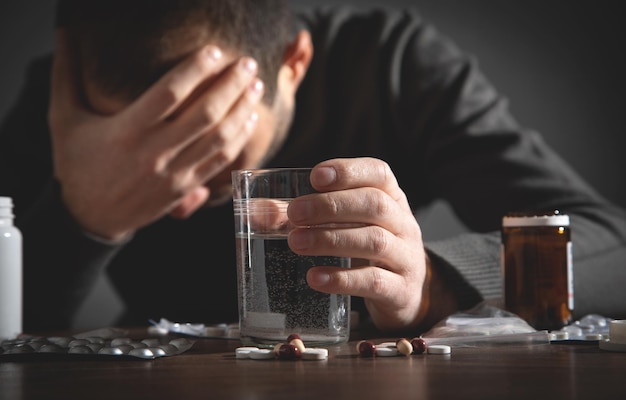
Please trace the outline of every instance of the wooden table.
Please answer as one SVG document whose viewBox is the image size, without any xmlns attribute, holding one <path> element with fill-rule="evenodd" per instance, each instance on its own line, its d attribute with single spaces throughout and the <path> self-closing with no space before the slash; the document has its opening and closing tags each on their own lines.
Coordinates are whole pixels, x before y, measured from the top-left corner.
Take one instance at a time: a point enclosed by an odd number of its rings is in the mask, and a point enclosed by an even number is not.
<svg viewBox="0 0 626 400">
<path fill-rule="evenodd" d="M 480 399 L 608 399 L 608 395 L 620 395 L 612 399 L 622 398 L 626 381 L 626 353 L 607 352 L 599 349 L 597 344 L 545 344 L 487 347 L 454 347 L 451 355 L 418 355 L 388 358 L 364 358 L 357 355 L 354 341 L 330 348 L 330 356 L 326 361 L 235 360 L 234 349 L 241 344 L 234 340 L 198 339 L 191 349 L 182 354 L 150 360 L 76 360 L 67 356 L 62 359 L 0 362 L 0 399 L 47 399 L 51 398 L 104 399 L 311 399 L 439 399 L 465 398 Z M 143 329 L 134 333 L 147 335 Z M 375 344 L 387 339 L 374 339 Z"/>
</svg>

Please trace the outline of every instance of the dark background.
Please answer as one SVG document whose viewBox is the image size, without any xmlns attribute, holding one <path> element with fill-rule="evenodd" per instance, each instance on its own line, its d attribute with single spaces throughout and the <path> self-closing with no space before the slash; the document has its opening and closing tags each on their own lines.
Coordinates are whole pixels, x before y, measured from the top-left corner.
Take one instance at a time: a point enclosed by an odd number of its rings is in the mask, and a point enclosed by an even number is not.
<svg viewBox="0 0 626 400">
<path fill-rule="evenodd" d="M 619 2 L 608 1 L 492 0 L 456 0 L 316 1 L 291 1 L 295 5 L 324 4 L 333 5 L 348 3 L 364 7 L 379 5 L 391 7 L 414 6 L 441 31 L 455 40 L 460 47 L 477 57 L 483 70 L 497 89 L 509 99 L 512 112 L 523 125 L 541 132 L 552 146 L 607 198 L 626 208 L 626 188 L 622 176 L 626 162 L 623 154 L 626 81 L 626 36 L 623 31 L 623 16 L 618 10 Z M 5 115 L 22 85 L 24 67 L 32 57 L 49 52 L 53 46 L 53 11 L 55 2 L 51 0 L 0 1 L 0 117 Z M 121 309 L 121 305 L 110 289 L 107 280 L 103 279 L 82 312 L 77 328 L 89 328 L 108 324 Z M 445 205 L 439 204 L 420 221 L 426 238 L 436 238 L 462 229 L 449 213 Z"/>
</svg>

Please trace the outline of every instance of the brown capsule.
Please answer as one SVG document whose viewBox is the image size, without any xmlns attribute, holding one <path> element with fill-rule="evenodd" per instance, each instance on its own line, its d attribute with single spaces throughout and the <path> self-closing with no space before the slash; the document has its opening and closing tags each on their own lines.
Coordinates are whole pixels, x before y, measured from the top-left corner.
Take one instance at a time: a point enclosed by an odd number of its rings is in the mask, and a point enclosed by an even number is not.
<svg viewBox="0 0 626 400">
<path fill-rule="evenodd" d="M 399 352 L 403 355 L 408 356 L 413 353 L 414 349 L 413 350 L 413 345 L 405 338 L 400 338 L 396 343 L 396 347 L 398 351 Z"/>
<path fill-rule="evenodd" d="M 411 344 L 413 348 L 413 354 L 422 354 L 426 352 L 427 348 L 426 342 L 421 338 L 417 337 L 411 340 Z"/>
<path fill-rule="evenodd" d="M 357 350 L 360 355 L 364 357 L 374 357 L 376 353 L 376 346 L 370 341 L 363 340 L 357 343 Z"/>
<path fill-rule="evenodd" d="M 301 353 L 298 347 L 295 346 L 290 344 L 282 344 L 279 349 L 278 354 L 278 358 L 282 360 L 293 360 L 300 359 L 301 357 Z"/>
</svg>

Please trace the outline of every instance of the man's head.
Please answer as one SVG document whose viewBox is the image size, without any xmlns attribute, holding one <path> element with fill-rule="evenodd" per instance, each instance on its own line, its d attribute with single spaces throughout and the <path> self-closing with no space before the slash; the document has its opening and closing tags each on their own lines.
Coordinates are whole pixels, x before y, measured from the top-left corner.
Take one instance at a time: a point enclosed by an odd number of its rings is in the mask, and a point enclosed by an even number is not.
<svg viewBox="0 0 626 400">
<path fill-rule="evenodd" d="M 78 91 L 82 92 L 84 105 L 100 115 L 116 114 L 135 101 L 141 101 L 141 95 L 171 69 L 206 45 L 217 46 L 223 51 L 225 62 L 234 62 L 242 56 L 255 58 L 258 65 L 258 75 L 265 87 L 263 101 L 255 106 L 255 110 L 259 117 L 254 131 L 234 161 L 207 183 L 212 201 L 230 194 L 230 169 L 257 168 L 274 155 L 286 136 L 294 109 L 295 93 L 307 70 L 313 51 L 309 33 L 295 31 L 294 21 L 287 2 L 280 0 L 58 0 L 57 26 L 64 29 L 71 43 L 73 64 L 76 68 Z M 209 81 L 192 94 L 196 99 L 211 85 Z"/>
<path fill-rule="evenodd" d="M 56 21 L 57 26 L 68 28 L 77 48 L 84 78 L 96 83 L 102 93 L 128 101 L 136 98 L 169 69 L 187 55 L 208 42 L 232 51 L 236 55 L 245 55 L 256 59 L 259 65 L 259 76 L 265 83 L 265 101 L 270 105 L 276 94 L 276 78 L 287 48 L 295 36 L 294 20 L 286 1 L 277 0 L 58 0 Z"/>
</svg>

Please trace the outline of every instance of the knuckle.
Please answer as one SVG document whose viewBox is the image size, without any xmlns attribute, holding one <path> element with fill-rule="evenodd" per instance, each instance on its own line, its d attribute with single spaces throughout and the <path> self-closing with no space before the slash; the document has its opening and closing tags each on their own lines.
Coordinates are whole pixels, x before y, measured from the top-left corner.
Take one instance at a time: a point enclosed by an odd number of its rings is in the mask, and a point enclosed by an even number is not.
<svg viewBox="0 0 626 400">
<path fill-rule="evenodd" d="M 328 241 L 331 248 L 343 248 L 346 244 L 344 239 L 342 235 L 340 235 L 337 231 L 333 230 L 332 230 L 327 233 L 327 241 Z"/>
<path fill-rule="evenodd" d="M 333 280 L 333 286 L 338 289 L 346 289 L 351 288 L 352 284 L 351 280 L 351 276 L 349 272 L 347 271 L 340 270 L 335 272 L 335 273 L 331 275 Z"/>
<path fill-rule="evenodd" d="M 394 178 L 394 175 L 389 164 L 383 160 L 379 160 L 379 161 L 376 165 L 376 172 L 381 179 L 385 181 Z"/>
<path fill-rule="evenodd" d="M 329 194 L 324 194 L 324 198 L 326 198 L 326 202 L 328 210 L 331 215 L 336 216 L 340 214 L 340 210 L 341 208 L 336 198 L 333 196 Z"/>
<path fill-rule="evenodd" d="M 385 292 L 387 285 L 381 270 L 378 267 L 372 270 L 369 276 L 370 280 L 370 291 L 373 293 L 380 294 Z"/>
<path fill-rule="evenodd" d="M 372 227 L 370 236 L 371 250 L 374 256 L 378 258 L 383 258 L 387 254 L 390 244 L 389 237 L 387 233 L 383 228 L 379 227 Z"/>
<path fill-rule="evenodd" d="M 210 126 L 214 124 L 221 117 L 218 117 L 222 114 L 222 110 L 220 106 L 217 102 L 210 102 L 204 106 L 198 114 L 197 118 L 197 122 L 199 126 Z"/>
<path fill-rule="evenodd" d="M 181 101 L 180 94 L 175 90 L 173 81 L 169 80 L 154 96 L 154 108 L 168 109 L 171 105 L 179 103 Z"/>
<path fill-rule="evenodd" d="M 374 214 L 373 217 L 378 218 L 384 217 L 388 215 L 392 206 L 390 198 L 384 193 L 381 191 L 377 190 L 369 193 L 369 204 L 373 205 L 373 207 L 370 207 L 370 212 Z"/>
</svg>

